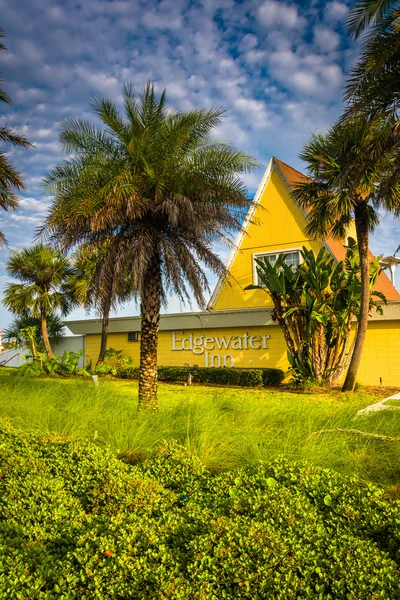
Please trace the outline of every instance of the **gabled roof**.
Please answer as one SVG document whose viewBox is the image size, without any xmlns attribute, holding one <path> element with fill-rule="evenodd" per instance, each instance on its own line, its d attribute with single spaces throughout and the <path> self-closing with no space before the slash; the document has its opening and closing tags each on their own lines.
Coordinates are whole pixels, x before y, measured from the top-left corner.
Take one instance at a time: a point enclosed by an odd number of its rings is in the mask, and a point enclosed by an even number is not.
<svg viewBox="0 0 400 600">
<path fill-rule="evenodd" d="M 289 189 L 291 191 L 296 184 L 303 183 L 311 180 L 307 176 L 275 157 L 272 157 L 268 165 L 249 210 L 243 225 L 243 231 L 240 232 L 233 247 L 225 267 L 229 270 L 238 251 L 244 237 L 246 231 L 250 223 L 274 168 L 278 171 Z M 385 295 L 388 301 L 400 301 L 400 295 L 387 276 L 385 272 L 381 272 L 376 283 L 375 289 Z M 338 262 L 344 259 L 346 253 L 346 249 L 342 242 L 331 237 L 328 237 L 323 240 L 323 244 Z M 211 310 L 214 305 L 225 280 L 225 276 L 221 276 L 212 295 L 207 308 Z M 306 217 L 308 213 L 301 207 Z M 370 257 L 373 258 L 372 252 Z"/>
</svg>

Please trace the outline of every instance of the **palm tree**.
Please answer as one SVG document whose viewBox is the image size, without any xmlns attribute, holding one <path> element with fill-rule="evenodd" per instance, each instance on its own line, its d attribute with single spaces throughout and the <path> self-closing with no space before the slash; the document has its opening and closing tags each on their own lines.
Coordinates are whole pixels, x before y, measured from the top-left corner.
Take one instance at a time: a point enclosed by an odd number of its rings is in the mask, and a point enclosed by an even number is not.
<svg viewBox="0 0 400 600">
<path fill-rule="evenodd" d="M 250 156 L 210 137 L 210 133 L 221 121 L 223 109 L 193 110 L 185 113 L 168 110 L 164 91 L 158 99 L 150 83 L 137 98 L 129 84 L 123 88 L 124 116 L 120 114 L 112 101 L 99 97 L 92 99 L 92 108 L 102 123 L 99 129 L 86 121 L 67 119 L 62 124 L 61 140 L 64 150 L 74 154 L 52 170 L 45 180 L 45 188 L 56 196 L 43 232 L 67 248 L 90 242 L 97 243 L 112 239 L 118 248 L 114 267 L 120 273 L 130 272 L 133 291 L 141 296 L 141 317 L 139 407 L 157 407 L 157 350 L 160 309 L 166 302 L 168 292 L 175 292 L 182 301 L 190 299 L 190 290 L 200 306 L 205 306 L 204 292 L 209 289 L 204 266 L 219 274 L 225 269 L 212 244 L 216 239 L 230 242 L 232 232 L 241 228 L 249 203 L 240 175 L 254 168 L 257 164 Z"/>
<path fill-rule="evenodd" d="M 32 347 L 32 352 L 34 356 L 36 348 L 43 350 L 44 346 L 43 337 L 41 331 L 41 322 L 40 318 L 30 316 L 28 312 L 27 313 L 16 316 L 9 326 L 3 330 L 3 338 L 10 342 L 16 341 L 17 345 L 24 344 L 28 340 Z M 64 322 L 58 315 L 53 314 L 48 316 L 47 323 L 48 336 L 51 344 L 57 343 L 63 338 Z M 27 332 L 34 331 L 33 341 L 30 335 L 26 335 Z"/>
<path fill-rule="evenodd" d="M 400 6 L 398 0 L 359 0 L 352 9 L 349 14 L 347 25 L 348 32 L 353 39 L 358 39 L 364 31 L 368 28 L 360 59 L 351 73 L 345 92 L 345 99 L 350 102 L 349 112 L 357 111 L 369 116 L 384 113 L 392 114 L 400 108 Z"/>
<path fill-rule="evenodd" d="M 400 161 L 400 145 L 392 135 L 394 116 L 391 120 L 375 121 L 369 124 L 366 120 L 356 119 L 338 123 L 324 135 L 313 135 L 310 142 L 305 146 L 300 156 L 306 163 L 311 180 L 297 186 L 293 195 L 299 203 L 308 210 L 309 219 L 308 234 L 317 237 L 325 237 L 329 235 L 345 241 L 347 228 L 354 218 L 361 269 L 361 301 L 354 350 L 343 388 L 344 391 L 353 390 L 364 345 L 368 323 L 370 297 L 369 248 L 368 250 L 369 234 L 379 222 L 377 208 L 383 207 L 399 216 L 400 212 L 400 187 L 397 181 L 393 179 L 393 169 Z"/>
<path fill-rule="evenodd" d="M 35 318 L 40 318 L 41 330 L 44 345 L 49 359 L 53 356 L 48 333 L 48 318 L 59 310 L 64 317 L 69 313 L 73 305 L 67 286 L 68 279 L 74 275 L 74 269 L 68 258 L 50 247 L 41 244 L 37 244 L 29 248 L 12 252 L 6 267 L 7 273 L 21 282 L 9 284 L 4 291 L 3 305 L 16 315 L 29 315 Z"/>
<path fill-rule="evenodd" d="M 25 188 L 19 172 L 15 170 L 6 154 L 0 151 L 0 207 L 5 210 L 14 210 L 18 205 L 18 199 L 14 191 L 19 191 Z M 17 135 L 10 127 L 4 126 L 0 128 L 0 141 L 13 144 L 12 145 L 26 148 L 32 146 L 24 137 Z M 1 85 L 4 80 L 0 78 L 0 101 L 10 105 L 12 104 L 12 100 L 4 90 Z M 6 245 L 6 240 L 4 234 L 0 231 L 0 246 Z M 0 28 L 0 39 L 5 37 L 4 31 Z M 0 42 L 0 50 L 6 50 L 6 46 Z"/>
<path fill-rule="evenodd" d="M 75 262 L 76 273 L 69 281 L 68 286 L 73 296 L 78 303 L 84 306 L 87 311 L 94 309 L 98 312 L 102 320 L 101 345 L 97 364 L 101 364 L 104 360 L 107 345 L 110 311 L 128 300 L 132 297 L 132 289 L 129 274 L 125 277 L 120 276 L 115 269 L 118 247 L 112 243 L 103 244 L 94 248 L 83 246 L 79 249 Z"/>
</svg>

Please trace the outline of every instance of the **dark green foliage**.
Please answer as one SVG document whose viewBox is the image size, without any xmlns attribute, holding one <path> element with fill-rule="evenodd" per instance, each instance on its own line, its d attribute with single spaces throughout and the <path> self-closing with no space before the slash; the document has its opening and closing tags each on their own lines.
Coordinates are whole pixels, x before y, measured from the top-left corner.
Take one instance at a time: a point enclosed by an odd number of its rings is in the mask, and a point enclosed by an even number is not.
<svg viewBox="0 0 400 600">
<path fill-rule="evenodd" d="M 355 39 L 359 38 L 367 29 L 360 58 L 350 73 L 345 92 L 345 98 L 349 103 L 347 113 L 351 115 L 356 112 L 368 118 L 375 118 L 380 115 L 390 115 L 399 109 L 400 103 L 399 83 L 400 41 L 398 20 L 399 16 L 399 8 L 397 0 L 358 0 L 352 7 L 348 17 L 347 24 L 348 33 Z"/>
<path fill-rule="evenodd" d="M 282 382 L 285 376 L 283 371 L 281 369 L 273 368 L 266 368 L 262 370 L 262 375 L 263 385 L 266 387 L 272 387 L 279 386 Z"/>
<path fill-rule="evenodd" d="M 258 369 L 210 367 L 201 367 L 193 374 L 193 381 L 197 383 L 203 383 L 244 387 L 271 386 L 276 386 L 283 382 L 284 374 L 282 370 L 270 368 Z M 158 366 L 158 380 L 165 382 L 186 382 L 188 379 L 188 371 L 185 367 L 175 366 Z M 117 370 L 117 377 L 138 379 L 139 369 L 133 367 Z"/>
<path fill-rule="evenodd" d="M 254 387 L 262 385 L 262 369 L 249 369 L 227 368 L 210 367 L 208 368 L 202 368 L 194 375 L 194 381 L 201 383 L 212 383 L 216 384 L 249 387 Z"/>
<path fill-rule="evenodd" d="M 134 467 L 117 460 L 113 455 L 88 443 L 21 435 L 3 426 L 0 433 L 2 472 L 0 483 L 0 599 L 32 598 L 129 599 L 279 599 L 312 598 L 362 600 L 400 598 L 399 540 L 400 503 L 384 501 L 382 490 L 324 469 L 279 459 L 251 469 L 242 469 L 213 476 L 194 458 L 189 458 L 180 447 L 165 444 L 147 461 Z"/>
</svg>

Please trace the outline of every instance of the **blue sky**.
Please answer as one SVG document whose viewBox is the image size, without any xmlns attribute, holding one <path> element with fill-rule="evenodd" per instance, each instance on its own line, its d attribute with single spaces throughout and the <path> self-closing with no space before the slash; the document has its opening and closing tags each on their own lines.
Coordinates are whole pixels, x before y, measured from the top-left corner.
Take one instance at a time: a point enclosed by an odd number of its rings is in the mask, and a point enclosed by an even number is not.
<svg viewBox="0 0 400 600">
<path fill-rule="evenodd" d="M 1 26 L 6 30 L 8 51 L 0 53 L 0 69 L 5 80 L 4 87 L 14 100 L 13 107 L 2 106 L 1 120 L 24 134 L 36 147 L 30 150 L 10 152 L 13 163 L 23 175 L 27 187 L 17 213 L 0 213 L 0 230 L 6 233 L 12 249 L 29 245 L 36 227 L 41 223 L 50 200 L 42 197 L 40 187 L 41 178 L 62 156 L 59 148 L 57 122 L 64 117 L 92 118 L 87 102 L 92 94 L 99 93 L 119 101 L 123 81 L 131 81 L 138 90 L 149 80 L 154 81 L 158 92 L 166 88 L 170 104 L 181 109 L 200 107 L 222 106 L 228 110 L 217 135 L 249 152 L 261 162 L 262 168 L 246 179 L 249 191 L 254 194 L 270 156 L 274 155 L 297 168 L 304 169 L 297 155 L 312 132 L 327 130 L 341 111 L 341 94 L 346 75 L 358 56 L 359 46 L 346 39 L 344 25 L 350 1 L 338 0 L 324 2 L 313 0 L 298 2 L 270 0 L 201 0 L 190 2 L 182 0 L 64 0 L 22 0 L 12 3 L 7 0 L 0 0 Z M 373 236 L 371 247 L 375 253 L 392 254 L 400 242 L 400 223 L 384 213 L 380 228 Z M 0 249 L 0 289 L 6 281 L 4 267 L 9 251 Z M 10 315 L 0 307 L 0 329 L 10 321 Z M 177 299 L 171 298 L 168 310 L 172 312 L 181 310 Z M 138 311 L 133 304 L 120 310 L 118 314 L 133 314 Z M 82 310 L 73 313 L 70 318 L 85 316 Z M 216 282 L 210 275 L 210 285 Z"/>
</svg>

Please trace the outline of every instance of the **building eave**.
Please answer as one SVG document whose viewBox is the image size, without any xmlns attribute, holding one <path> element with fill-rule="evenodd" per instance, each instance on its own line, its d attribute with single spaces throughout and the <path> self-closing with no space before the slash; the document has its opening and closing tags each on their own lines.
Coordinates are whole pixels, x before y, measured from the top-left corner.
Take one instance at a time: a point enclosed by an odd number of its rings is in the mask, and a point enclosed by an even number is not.
<svg viewBox="0 0 400 600">
<path fill-rule="evenodd" d="M 272 317 L 272 307 L 239 310 L 221 310 L 190 313 L 179 313 L 160 315 L 160 331 L 180 331 L 210 329 L 278 326 Z M 117 317 L 109 319 L 109 333 L 140 332 L 141 316 L 130 316 L 128 317 Z M 82 320 L 66 321 L 65 324 L 73 334 L 88 335 L 101 333 L 101 319 L 86 319 Z M 400 320 L 400 302 L 391 302 L 383 308 L 383 316 L 374 311 L 370 316 L 369 322 Z"/>
</svg>

